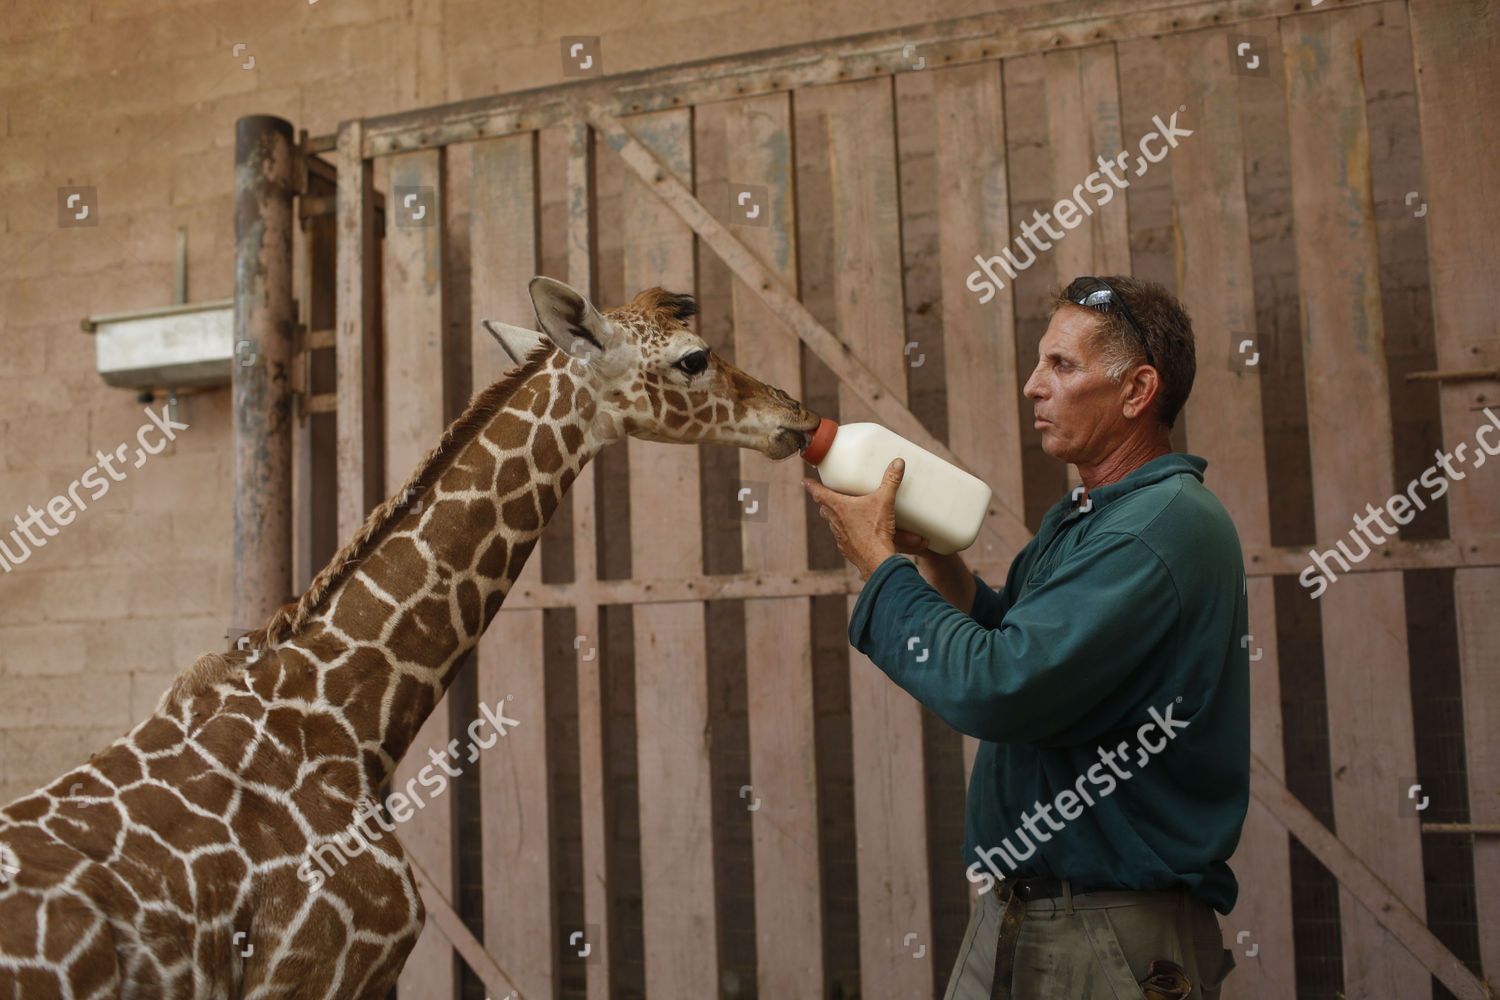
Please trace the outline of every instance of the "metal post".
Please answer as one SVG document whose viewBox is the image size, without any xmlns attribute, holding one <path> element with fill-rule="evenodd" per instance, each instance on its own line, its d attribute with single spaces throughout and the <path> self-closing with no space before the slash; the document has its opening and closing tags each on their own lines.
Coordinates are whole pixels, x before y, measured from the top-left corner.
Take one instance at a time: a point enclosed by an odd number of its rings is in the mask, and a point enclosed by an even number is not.
<svg viewBox="0 0 1500 1000">
<path fill-rule="evenodd" d="M 271 116 L 244 116 L 237 121 L 235 161 L 236 262 L 234 300 L 235 359 L 233 371 L 233 433 L 234 539 L 233 628 L 258 629 L 275 609 L 292 598 L 291 371 L 295 319 L 292 280 L 294 133 L 290 122 Z"/>
</svg>

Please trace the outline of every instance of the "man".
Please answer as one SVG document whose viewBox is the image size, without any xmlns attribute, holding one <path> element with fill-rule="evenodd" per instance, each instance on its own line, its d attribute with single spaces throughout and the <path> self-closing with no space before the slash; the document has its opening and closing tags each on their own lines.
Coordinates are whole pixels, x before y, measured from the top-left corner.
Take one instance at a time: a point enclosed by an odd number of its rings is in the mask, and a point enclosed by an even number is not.
<svg viewBox="0 0 1500 1000">
<path fill-rule="evenodd" d="M 999 592 L 969 572 L 959 555 L 934 555 L 917 536 L 895 530 L 894 499 L 904 464 L 893 462 L 879 491 L 853 498 L 804 481 L 844 554 L 866 581 L 852 614 L 850 641 L 904 689 L 955 728 L 980 740 L 967 800 L 965 862 L 980 893 L 945 998 L 1111 998 L 1125 996 L 1214 998 L 1233 963 L 1211 910 L 1229 913 L 1238 890 L 1227 861 L 1238 841 L 1249 798 L 1249 693 L 1245 578 L 1238 536 L 1224 508 L 1203 485 L 1204 460 L 1172 452 L 1168 434 L 1194 382 L 1195 360 L 1191 323 L 1181 304 L 1160 285 L 1114 276 L 1077 279 L 1057 296 L 1035 369 L 1025 385 L 1046 454 L 1077 467 L 1083 485 L 1047 511 L 1037 535 L 1018 553 Z M 922 661 L 910 649 L 913 636 L 921 639 Z"/>
</svg>

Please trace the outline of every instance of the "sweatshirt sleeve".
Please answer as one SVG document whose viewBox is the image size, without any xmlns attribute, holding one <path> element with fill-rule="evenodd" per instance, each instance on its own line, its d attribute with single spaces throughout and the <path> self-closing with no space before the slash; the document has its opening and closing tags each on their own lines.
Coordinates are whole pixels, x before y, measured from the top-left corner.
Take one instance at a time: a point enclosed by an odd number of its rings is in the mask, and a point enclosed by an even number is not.
<svg viewBox="0 0 1500 1000">
<path fill-rule="evenodd" d="M 1001 592 L 997 592 L 975 573 L 976 592 L 970 615 L 978 624 L 988 628 L 998 628 L 1007 605 Z"/>
<path fill-rule="evenodd" d="M 1132 533 L 1102 533 L 1077 551 L 1046 580 L 1009 603 L 996 627 L 987 627 L 1002 599 L 982 583 L 970 616 L 951 606 L 905 558 L 888 558 L 867 581 L 851 615 L 850 642 L 902 687 L 956 730 L 986 741 L 1046 745 L 1087 742 L 1117 723 L 1137 699 L 1126 690 L 1149 682 L 1150 666 L 1173 651 L 1162 648 L 1181 612 L 1175 582 L 1157 554 Z"/>
</svg>

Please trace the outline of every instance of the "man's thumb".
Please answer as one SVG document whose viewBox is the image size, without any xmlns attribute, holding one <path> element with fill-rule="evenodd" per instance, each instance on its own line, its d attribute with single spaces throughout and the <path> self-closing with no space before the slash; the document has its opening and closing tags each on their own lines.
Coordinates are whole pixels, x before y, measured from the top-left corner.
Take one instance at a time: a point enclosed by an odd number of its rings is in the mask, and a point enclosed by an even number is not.
<svg viewBox="0 0 1500 1000">
<path fill-rule="evenodd" d="M 904 459 L 898 457 L 889 464 L 885 472 L 883 485 L 893 488 L 899 485 L 902 480 L 904 473 Z"/>
</svg>

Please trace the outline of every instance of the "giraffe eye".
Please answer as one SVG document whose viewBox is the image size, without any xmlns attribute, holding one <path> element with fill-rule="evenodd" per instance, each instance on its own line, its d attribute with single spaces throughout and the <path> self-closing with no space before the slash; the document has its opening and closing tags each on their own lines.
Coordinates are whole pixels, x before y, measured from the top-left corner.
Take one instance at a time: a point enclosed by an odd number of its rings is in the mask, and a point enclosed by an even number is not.
<svg viewBox="0 0 1500 1000">
<path fill-rule="evenodd" d="M 699 350 L 686 355 L 677 362 L 675 366 L 689 376 L 697 375 L 705 370 L 708 366 L 709 352 L 705 350 Z"/>
</svg>

